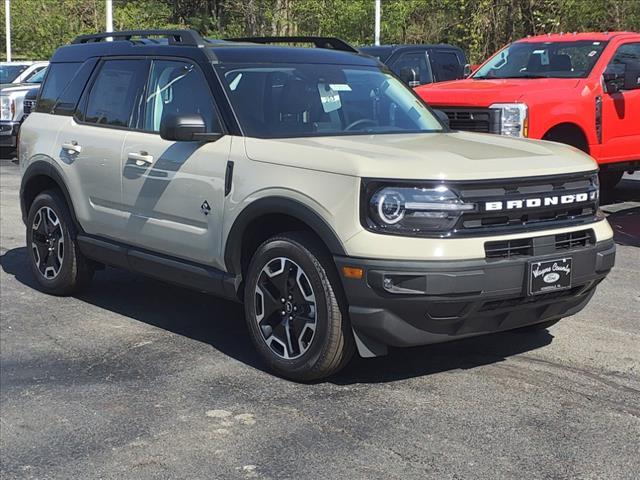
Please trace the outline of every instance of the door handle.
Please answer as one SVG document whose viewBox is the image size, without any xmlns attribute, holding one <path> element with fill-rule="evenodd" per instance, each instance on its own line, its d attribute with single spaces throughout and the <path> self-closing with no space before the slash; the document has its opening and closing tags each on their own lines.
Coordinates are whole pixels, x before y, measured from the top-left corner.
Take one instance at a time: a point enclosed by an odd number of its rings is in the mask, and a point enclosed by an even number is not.
<svg viewBox="0 0 640 480">
<path fill-rule="evenodd" d="M 144 151 L 139 153 L 131 152 L 128 153 L 128 159 L 134 161 L 139 166 L 148 165 L 152 164 L 154 159 L 153 156 Z"/>
<path fill-rule="evenodd" d="M 81 152 L 82 148 L 77 142 L 78 141 L 73 141 L 65 143 L 62 144 L 62 148 L 68 152 L 70 154 L 76 153 L 77 154 Z"/>
</svg>

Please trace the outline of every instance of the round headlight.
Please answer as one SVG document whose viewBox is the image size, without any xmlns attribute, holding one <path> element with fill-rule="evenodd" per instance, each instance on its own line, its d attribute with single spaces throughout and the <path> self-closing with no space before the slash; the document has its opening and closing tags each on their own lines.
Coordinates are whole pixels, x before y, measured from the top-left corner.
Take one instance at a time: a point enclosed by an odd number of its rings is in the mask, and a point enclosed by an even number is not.
<svg viewBox="0 0 640 480">
<path fill-rule="evenodd" d="M 380 219 L 384 221 L 387 224 L 392 225 L 398 223 L 404 218 L 405 212 L 405 201 L 403 196 L 399 192 L 393 191 L 384 191 L 379 197 L 377 203 L 377 208 Z"/>
</svg>

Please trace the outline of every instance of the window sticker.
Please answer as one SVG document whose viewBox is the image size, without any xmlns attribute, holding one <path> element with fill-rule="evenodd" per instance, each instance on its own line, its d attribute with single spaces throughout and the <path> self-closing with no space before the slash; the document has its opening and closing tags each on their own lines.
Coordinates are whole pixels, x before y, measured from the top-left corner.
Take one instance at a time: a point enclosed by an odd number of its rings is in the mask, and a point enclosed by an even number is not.
<svg viewBox="0 0 640 480">
<path fill-rule="evenodd" d="M 337 92 L 342 91 L 352 91 L 351 87 L 347 84 L 330 84 L 329 87 L 333 90 Z"/>
<path fill-rule="evenodd" d="M 593 50 L 588 53 L 588 57 L 592 57 L 596 55 L 597 53 L 597 51 L 595 50 Z"/>
<path fill-rule="evenodd" d="M 341 108 L 341 103 L 340 94 L 332 88 L 331 84 L 322 83 L 318 83 L 318 89 L 320 96 L 322 106 L 325 113 L 329 113 Z"/>
</svg>

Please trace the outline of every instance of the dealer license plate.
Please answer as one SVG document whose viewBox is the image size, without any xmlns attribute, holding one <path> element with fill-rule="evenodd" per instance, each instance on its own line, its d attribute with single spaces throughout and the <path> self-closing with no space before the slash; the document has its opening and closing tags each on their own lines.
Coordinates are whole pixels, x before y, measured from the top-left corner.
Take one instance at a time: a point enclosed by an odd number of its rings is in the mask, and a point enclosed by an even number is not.
<svg viewBox="0 0 640 480">
<path fill-rule="evenodd" d="M 572 272 L 572 258 L 562 258 L 558 259 L 539 262 L 531 262 L 529 265 L 529 282 L 528 291 L 529 295 L 534 295 L 552 292 L 571 288 Z"/>
</svg>

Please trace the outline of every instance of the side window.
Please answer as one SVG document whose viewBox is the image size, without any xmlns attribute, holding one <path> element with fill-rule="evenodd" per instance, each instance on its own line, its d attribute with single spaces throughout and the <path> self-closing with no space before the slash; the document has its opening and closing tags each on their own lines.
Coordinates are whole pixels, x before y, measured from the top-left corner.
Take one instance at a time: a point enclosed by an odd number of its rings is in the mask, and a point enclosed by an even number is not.
<svg viewBox="0 0 640 480">
<path fill-rule="evenodd" d="M 66 88 L 71 80 L 79 69 L 81 64 L 75 63 L 54 63 L 49 66 L 44 82 L 44 84 L 41 88 L 36 111 L 44 113 L 50 113 L 57 100 Z"/>
<path fill-rule="evenodd" d="M 139 112 L 147 69 L 147 62 L 135 59 L 130 60 L 108 60 L 103 63 L 89 94 L 84 118 L 85 122 L 99 125 L 125 127 L 132 127 L 137 120 L 135 115 Z"/>
<path fill-rule="evenodd" d="M 627 64 L 631 63 L 636 64 L 640 64 L 640 43 L 629 43 L 620 46 L 611 60 L 606 69 L 606 73 L 616 74 L 620 76 L 620 79 L 615 82 L 618 84 L 618 89 L 623 90 L 624 81 L 622 78 L 625 72 Z"/>
<path fill-rule="evenodd" d="M 623 45 L 619 47 L 611 61 L 609 65 L 624 64 L 631 62 L 640 62 L 640 43 L 629 43 Z"/>
<path fill-rule="evenodd" d="M 25 78 L 24 77 L 23 82 L 26 82 L 36 75 L 38 73 L 43 70 L 47 66 L 40 66 L 35 68 L 34 68 L 32 72 Z"/>
<path fill-rule="evenodd" d="M 433 83 L 433 77 L 431 69 L 427 62 L 426 52 L 421 51 L 419 52 L 410 52 L 402 54 L 399 59 L 394 62 L 391 68 L 397 75 L 405 81 L 409 80 L 405 76 L 407 72 L 413 70 L 420 85 L 421 84 Z M 418 85 L 409 85 L 413 87 Z"/>
<path fill-rule="evenodd" d="M 455 52 L 447 51 L 435 51 L 432 60 L 437 79 L 437 81 L 446 81 L 460 79 L 462 76 L 462 66 Z"/>
<path fill-rule="evenodd" d="M 51 113 L 58 115 L 62 115 L 71 116 L 75 113 L 76 107 L 94 68 L 98 61 L 95 57 L 84 62 L 80 68 L 57 99 Z"/>
<path fill-rule="evenodd" d="M 204 119 L 208 132 L 214 132 L 219 131 L 219 125 L 211 92 L 204 76 L 198 67 L 191 63 L 179 61 L 157 60 L 153 62 L 145 102 L 145 115 L 143 127 L 145 131 L 159 132 L 162 119 L 169 114 L 200 114 Z"/>
</svg>

